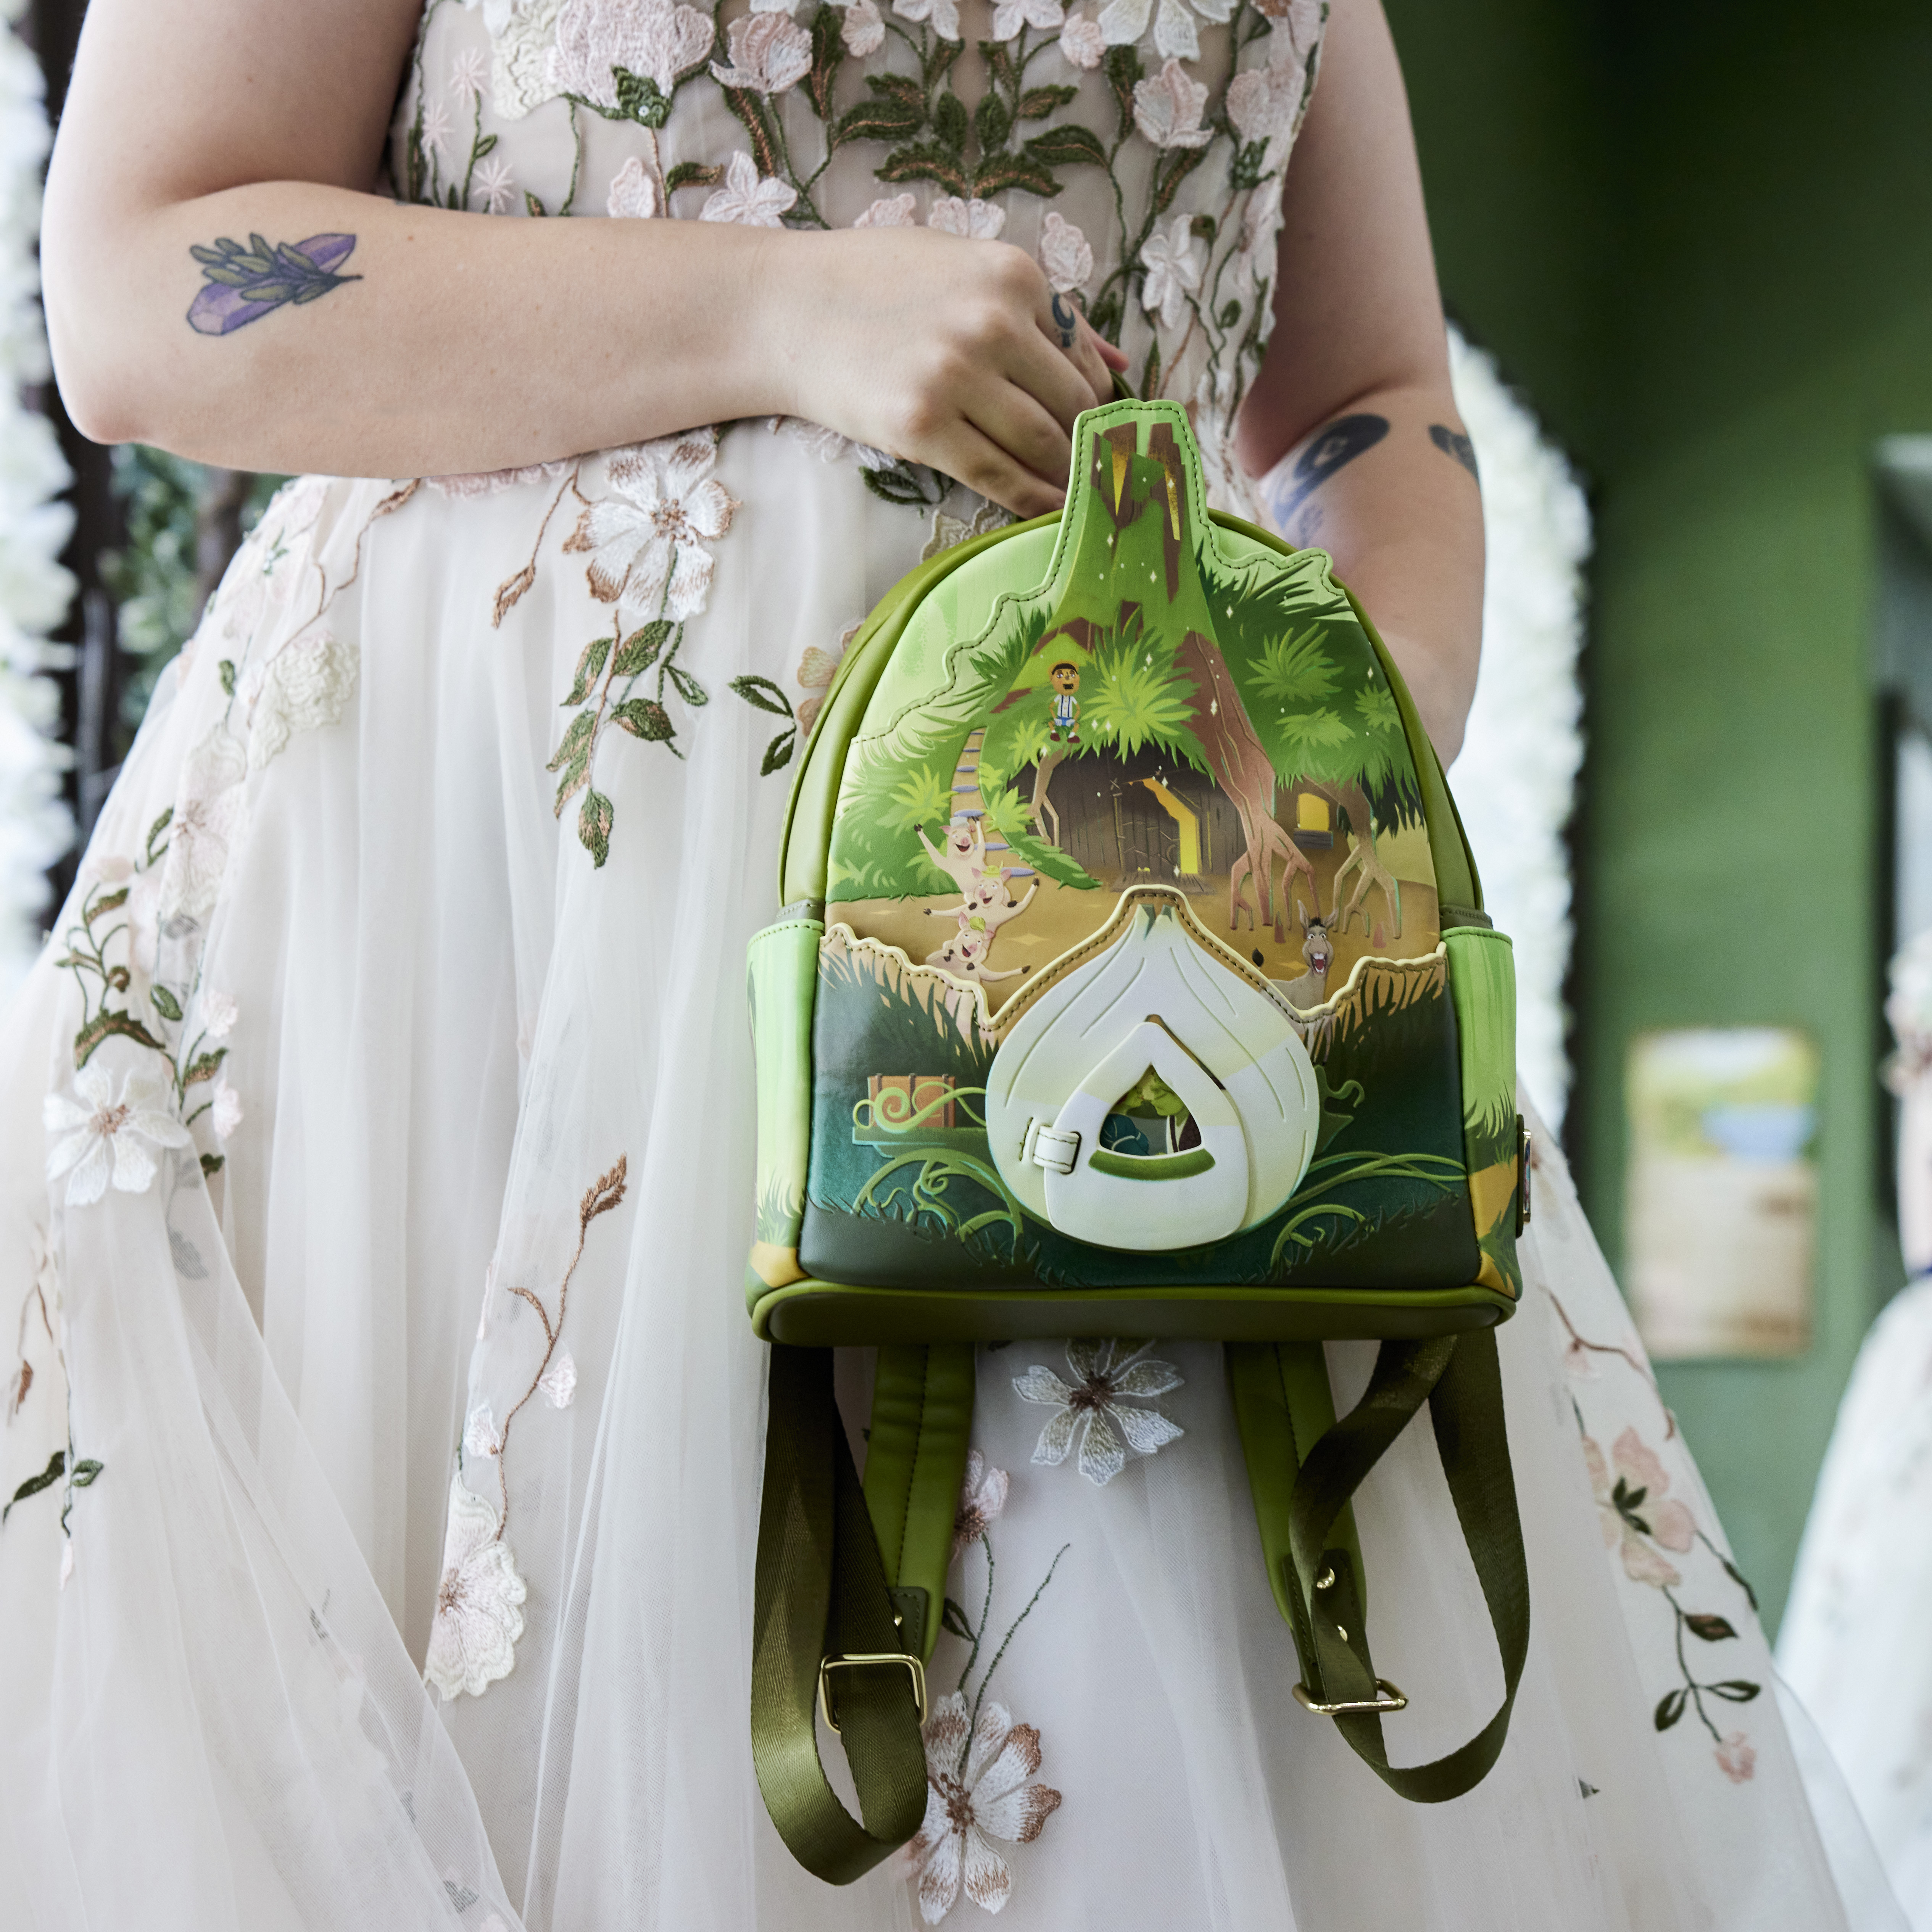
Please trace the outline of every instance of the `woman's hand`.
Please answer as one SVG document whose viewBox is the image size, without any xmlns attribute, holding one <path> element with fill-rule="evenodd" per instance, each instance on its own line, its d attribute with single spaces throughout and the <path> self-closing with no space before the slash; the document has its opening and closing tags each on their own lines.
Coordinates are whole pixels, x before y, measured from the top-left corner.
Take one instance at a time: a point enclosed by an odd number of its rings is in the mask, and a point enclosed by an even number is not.
<svg viewBox="0 0 1932 1932">
<path fill-rule="evenodd" d="M 1100 337 L 1020 248 L 916 227 L 844 230 L 825 235 L 772 235 L 774 310 L 766 324 L 789 393 L 785 410 L 952 476 L 1024 518 L 1059 509 L 1064 500 L 1075 418 L 1109 399 L 1126 357 Z"/>
</svg>

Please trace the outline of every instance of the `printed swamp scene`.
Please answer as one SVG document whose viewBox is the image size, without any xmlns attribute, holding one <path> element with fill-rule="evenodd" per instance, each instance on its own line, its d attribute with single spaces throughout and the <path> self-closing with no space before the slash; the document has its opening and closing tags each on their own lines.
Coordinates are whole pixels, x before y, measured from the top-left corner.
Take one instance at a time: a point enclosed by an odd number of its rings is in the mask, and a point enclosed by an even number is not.
<svg viewBox="0 0 1932 1932">
<path fill-rule="evenodd" d="M 1498 1274 L 1478 1248 L 1468 1180 L 1459 1030 L 1416 773 L 1388 676 L 1321 553 L 1280 554 L 1208 523 L 1185 427 L 1153 412 L 1085 437 L 1083 472 L 1045 588 L 998 598 L 990 620 L 964 638 L 914 613 L 848 748 L 829 856 L 828 902 L 812 986 L 808 1172 L 760 1227 L 777 1274 L 867 1286 L 1302 1285 L 1441 1289 Z"/>
</svg>

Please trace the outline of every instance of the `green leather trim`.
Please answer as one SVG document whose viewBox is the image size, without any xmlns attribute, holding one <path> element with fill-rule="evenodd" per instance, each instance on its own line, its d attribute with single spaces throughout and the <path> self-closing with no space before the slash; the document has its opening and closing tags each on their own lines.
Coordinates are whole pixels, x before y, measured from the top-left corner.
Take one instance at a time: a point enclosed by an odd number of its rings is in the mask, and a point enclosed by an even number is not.
<svg viewBox="0 0 1932 1932">
<path fill-rule="evenodd" d="M 755 1300 L 752 1312 L 754 1332 L 762 1338 L 804 1347 L 1118 1336 L 1257 1342 L 1426 1336 L 1492 1326 L 1515 1312 L 1509 1297 L 1476 1284 L 1435 1292 L 1243 1286 L 1093 1289 L 988 1289 L 962 1294 L 916 1289 L 846 1286 L 808 1280 L 769 1291 Z"/>
<path fill-rule="evenodd" d="M 768 927 L 754 936 L 748 949 L 747 993 L 752 1024 L 757 1084 L 756 1238 L 760 1253 L 770 1265 L 787 1250 L 791 1255 L 790 1274 L 796 1276 L 796 1254 L 805 1205 L 813 1093 L 812 1030 L 822 921 L 794 920 Z M 760 1292 L 770 1285 L 754 1271 Z"/>
<path fill-rule="evenodd" d="M 831 1883 L 852 1882 L 916 1832 L 923 1817 L 928 1781 L 918 1712 L 904 1670 L 877 1664 L 838 1673 L 838 1716 L 862 1816 L 854 1820 L 830 1786 L 818 1755 L 814 1712 L 820 1663 L 827 1656 L 889 1654 L 902 1649 L 884 1565 L 834 1398 L 830 1351 L 777 1348 L 771 1352 L 767 1440 L 756 1561 L 750 1737 L 755 1773 L 770 1815 L 790 1851 L 806 1869 Z"/>
<path fill-rule="evenodd" d="M 1088 1166 L 1093 1171 L 1107 1176 L 1141 1181 L 1157 1181 L 1185 1179 L 1210 1170 L 1215 1164 L 1214 1156 L 1205 1147 L 1198 1147 L 1175 1154 L 1142 1156 L 1124 1156 L 1106 1149 L 1096 1150 L 1088 1156 Z"/>
<path fill-rule="evenodd" d="M 889 1579 L 896 1590 L 916 1589 L 922 1599 L 923 1624 L 902 1633 L 929 1661 L 940 1633 L 953 1532 L 968 1454 L 975 1389 L 975 1352 L 971 1344 L 940 1343 L 929 1346 L 893 1345 L 879 1348 L 863 1480 L 864 1493 Z"/>
</svg>

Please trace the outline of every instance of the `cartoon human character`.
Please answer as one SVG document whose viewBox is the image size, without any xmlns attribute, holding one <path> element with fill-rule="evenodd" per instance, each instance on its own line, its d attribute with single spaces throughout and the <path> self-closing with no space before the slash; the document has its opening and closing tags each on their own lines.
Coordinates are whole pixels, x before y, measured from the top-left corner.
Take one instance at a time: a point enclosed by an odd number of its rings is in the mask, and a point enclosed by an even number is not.
<svg viewBox="0 0 1932 1932">
<path fill-rule="evenodd" d="M 1079 670 L 1071 661 L 1063 660 L 1053 666 L 1049 674 L 1053 693 L 1050 742 L 1078 744 L 1080 741 L 1078 728 Z"/>
</svg>

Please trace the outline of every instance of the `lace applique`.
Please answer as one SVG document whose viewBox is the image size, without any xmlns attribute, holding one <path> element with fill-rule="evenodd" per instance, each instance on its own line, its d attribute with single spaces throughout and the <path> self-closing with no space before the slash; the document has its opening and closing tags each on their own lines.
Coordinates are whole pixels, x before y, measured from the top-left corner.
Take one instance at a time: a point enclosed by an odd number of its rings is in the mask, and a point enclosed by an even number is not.
<svg viewBox="0 0 1932 1932">
<path fill-rule="evenodd" d="M 254 693 L 250 718 L 247 763 L 250 770 L 260 771 L 284 750 L 295 733 L 340 722 L 356 682 L 358 659 L 356 652 L 326 631 L 311 631 L 295 638 L 267 661 Z"/>
<path fill-rule="evenodd" d="M 1185 1432 L 1159 1408 L 1129 1406 L 1126 1399 L 1151 1399 L 1183 1386 L 1183 1378 L 1172 1364 L 1147 1356 L 1150 1342 L 1137 1344 L 1113 1340 L 1075 1340 L 1066 1352 L 1076 1383 L 1070 1387 L 1045 1366 L 1036 1365 L 1013 1382 L 1014 1390 L 1026 1400 L 1052 1406 L 1055 1411 L 1043 1429 L 1031 1459 L 1034 1463 L 1057 1467 L 1066 1460 L 1078 1435 L 1079 1472 L 1096 1486 L 1104 1486 L 1125 1467 L 1129 1450 L 1150 1456 Z"/>
</svg>

